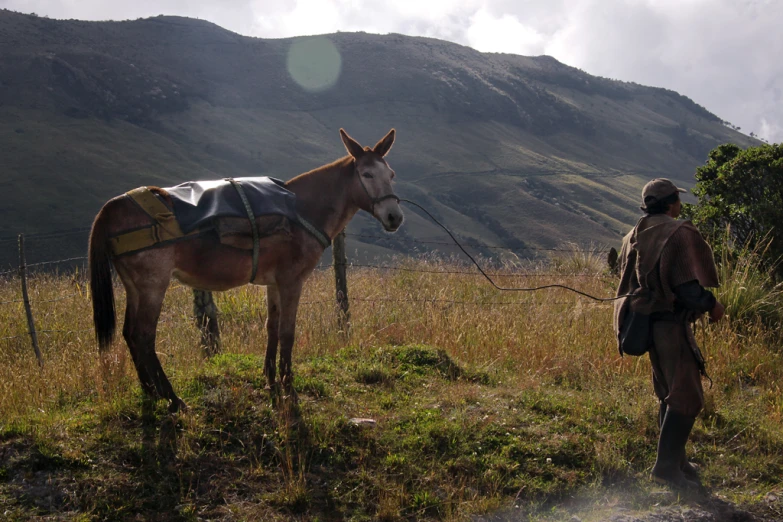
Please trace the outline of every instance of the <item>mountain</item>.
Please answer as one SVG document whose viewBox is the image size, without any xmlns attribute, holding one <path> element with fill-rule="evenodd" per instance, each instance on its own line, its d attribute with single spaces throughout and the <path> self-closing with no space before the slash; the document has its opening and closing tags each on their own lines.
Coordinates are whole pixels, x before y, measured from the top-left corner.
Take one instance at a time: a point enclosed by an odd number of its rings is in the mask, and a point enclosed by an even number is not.
<svg viewBox="0 0 783 522">
<path fill-rule="evenodd" d="M 637 216 L 640 187 L 651 177 L 664 176 L 688 186 L 710 149 L 725 141 L 747 146 L 755 141 L 725 126 L 721 119 L 677 92 L 592 76 L 551 58 L 484 53 L 441 40 L 392 34 L 339 33 L 315 37 L 264 39 L 244 37 L 202 20 L 163 16 L 120 23 L 49 19 L 2 10 L 0 22 L 0 266 L 15 265 L 15 234 L 31 233 L 32 261 L 84 255 L 86 228 L 105 200 L 141 185 L 171 186 L 186 180 L 261 175 L 286 179 L 345 155 L 337 131 L 341 126 L 362 143 L 372 145 L 393 126 L 399 134 L 388 160 L 398 175 L 397 194 L 420 202 L 470 244 L 513 247 L 523 256 L 566 243 L 616 245 Z M 355 248 L 370 253 L 435 248 L 450 252 L 449 247 L 411 241 L 445 241 L 443 232 L 414 209 L 407 208 L 407 223 L 396 236 L 383 236 L 377 223 L 362 215 L 349 226 Z M 65 230 L 69 234 L 43 234 Z"/>
</svg>

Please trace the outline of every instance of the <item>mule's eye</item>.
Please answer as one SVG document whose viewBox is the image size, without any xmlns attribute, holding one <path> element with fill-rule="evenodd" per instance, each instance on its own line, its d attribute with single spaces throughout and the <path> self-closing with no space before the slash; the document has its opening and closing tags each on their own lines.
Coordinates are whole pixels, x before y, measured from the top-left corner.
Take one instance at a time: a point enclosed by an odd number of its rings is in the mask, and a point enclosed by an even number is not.
<svg viewBox="0 0 783 522">
<path fill-rule="evenodd" d="M 369 179 L 373 178 L 373 176 L 372 174 L 368 172 L 365 172 L 361 175 L 364 177 Z"/>
</svg>

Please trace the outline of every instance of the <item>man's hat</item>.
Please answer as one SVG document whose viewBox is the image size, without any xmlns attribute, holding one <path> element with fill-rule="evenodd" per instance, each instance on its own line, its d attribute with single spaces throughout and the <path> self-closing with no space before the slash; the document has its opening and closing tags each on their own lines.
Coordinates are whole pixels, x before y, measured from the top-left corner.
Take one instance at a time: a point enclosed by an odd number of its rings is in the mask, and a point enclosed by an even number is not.
<svg viewBox="0 0 783 522">
<path fill-rule="evenodd" d="M 642 192 L 642 200 L 645 205 L 652 205 L 678 192 L 687 192 L 685 189 L 679 188 L 671 181 L 665 178 L 655 178 L 645 185 Z"/>
</svg>

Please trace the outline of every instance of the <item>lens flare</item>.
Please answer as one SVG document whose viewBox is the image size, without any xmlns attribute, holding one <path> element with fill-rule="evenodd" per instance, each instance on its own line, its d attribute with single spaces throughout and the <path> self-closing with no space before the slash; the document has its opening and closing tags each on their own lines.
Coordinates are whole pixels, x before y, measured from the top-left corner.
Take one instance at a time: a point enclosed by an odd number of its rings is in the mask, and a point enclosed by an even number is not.
<svg viewBox="0 0 783 522">
<path fill-rule="evenodd" d="M 334 86 L 338 80 L 341 70 L 342 60 L 339 51 L 328 38 L 319 36 L 303 39 L 297 39 L 290 46 L 287 57 L 287 69 L 292 79 L 305 90 L 312 92 L 318 92 L 326 90 Z"/>
</svg>

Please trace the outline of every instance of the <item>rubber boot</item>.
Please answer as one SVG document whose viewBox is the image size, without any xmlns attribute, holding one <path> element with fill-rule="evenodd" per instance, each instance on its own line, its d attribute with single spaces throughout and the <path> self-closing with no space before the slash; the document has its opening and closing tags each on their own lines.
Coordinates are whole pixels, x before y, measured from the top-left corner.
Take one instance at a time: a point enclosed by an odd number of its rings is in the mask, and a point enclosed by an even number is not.
<svg viewBox="0 0 783 522">
<path fill-rule="evenodd" d="M 680 461 L 680 468 L 688 479 L 700 483 L 699 470 L 699 466 L 696 464 L 688 461 L 685 452 L 685 446 L 683 446 Z M 667 404 L 663 401 L 659 401 L 659 408 L 658 425 L 660 429 L 663 424 L 667 410 Z"/>
<path fill-rule="evenodd" d="M 664 418 L 659 439 L 657 459 L 652 471 L 652 478 L 657 482 L 681 489 L 698 489 L 699 484 L 688 479 L 681 468 L 686 444 L 696 418 L 679 414 L 667 408 Z"/>
</svg>

